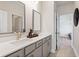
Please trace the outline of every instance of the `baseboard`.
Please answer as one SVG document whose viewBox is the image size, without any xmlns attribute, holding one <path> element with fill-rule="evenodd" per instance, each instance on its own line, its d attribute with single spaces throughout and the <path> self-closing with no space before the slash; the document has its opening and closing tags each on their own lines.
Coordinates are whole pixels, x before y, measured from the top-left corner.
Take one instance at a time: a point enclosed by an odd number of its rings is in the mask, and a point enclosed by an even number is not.
<svg viewBox="0 0 79 59">
<path fill-rule="evenodd" d="M 55 49 L 53 49 L 52 48 L 51 53 L 55 53 Z"/>
<path fill-rule="evenodd" d="M 76 57 L 79 57 L 79 56 L 76 50 L 72 44 L 71 46 L 74 52 Z"/>
</svg>

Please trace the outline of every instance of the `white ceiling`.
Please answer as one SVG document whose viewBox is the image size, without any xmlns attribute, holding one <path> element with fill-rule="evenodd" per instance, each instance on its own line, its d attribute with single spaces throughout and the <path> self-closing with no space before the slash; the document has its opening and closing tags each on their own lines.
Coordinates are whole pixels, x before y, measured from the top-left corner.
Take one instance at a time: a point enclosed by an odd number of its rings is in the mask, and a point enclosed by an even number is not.
<svg viewBox="0 0 79 59">
<path fill-rule="evenodd" d="M 74 1 L 55 1 L 55 4 L 60 6 L 62 5 L 71 4 L 69 3 L 74 3 Z"/>
</svg>

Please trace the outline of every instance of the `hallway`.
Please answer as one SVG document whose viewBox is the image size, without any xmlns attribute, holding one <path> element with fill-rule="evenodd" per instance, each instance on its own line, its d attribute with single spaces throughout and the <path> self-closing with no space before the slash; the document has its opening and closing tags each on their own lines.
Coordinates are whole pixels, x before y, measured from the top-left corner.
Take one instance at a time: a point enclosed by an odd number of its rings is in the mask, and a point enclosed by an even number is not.
<svg viewBox="0 0 79 59">
<path fill-rule="evenodd" d="M 55 20 L 56 35 L 56 41 L 57 49 L 55 53 L 49 55 L 52 57 L 75 57 L 75 54 L 71 46 L 71 42 L 73 44 L 72 40 L 73 42 L 73 16 L 74 6 L 74 2 L 73 1 L 71 2 L 66 1 L 66 2 L 55 1 L 55 18 L 56 22 Z M 69 38 L 69 37 L 72 39 L 71 41 Z"/>
<path fill-rule="evenodd" d="M 55 53 L 51 54 L 50 53 L 50 57 L 75 57 L 74 51 L 73 50 L 70 44 L 71 43 L 69 39 L 64 37 L 61 37 L 61 42 L 60 47 Z"/>
</svg>

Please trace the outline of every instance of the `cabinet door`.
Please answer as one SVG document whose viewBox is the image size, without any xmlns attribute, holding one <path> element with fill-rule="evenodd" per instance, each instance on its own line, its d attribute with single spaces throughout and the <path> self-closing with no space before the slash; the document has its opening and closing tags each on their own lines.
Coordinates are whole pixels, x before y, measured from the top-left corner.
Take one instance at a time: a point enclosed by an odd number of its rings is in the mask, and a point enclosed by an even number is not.
<svg viewBox="0 0 79 59">
<path fill-rule="evenodd" d="M 19 51 L 18 50 L 19 57 L 24 57 L 24 49 L 23 49 Z"/>
<path fill-rule="evenodd" d="M 21 50 L 16 52 L 8 56 L 9 57 L 24 57 L 24 49 Z"/>
<path fill-rule="evenodd" d="M 25 48 L 25 56 L 34 50 L 35 50 L 35 44 L 33 44 Z"/>
<path fill-rule="evenodd" d="M 34 54 L 32 53 L 26 56 L 24 57 L 34 57 Z"/>
<path fill-rule="evenodd" d="M 16 53 L 18 52 L 14 53 L 8 56 L 9 57 L 19 57 L 18 53 Z"/>
<path fill-rule="evenodd" d="M 34 53 L 34 57 L 42 57 L 42 46 L 40 46 L 40 47 L 36 49 L 33 53 Z"/>
<path fill-rule="evenodd" d="M 49 41 L 47 41 L 47 42 L 43 44 L 43 57 L 47 57 L 49 53 Z"/>
<path fill-rule="evenodd" d="M 41 46 L 38 48 L 33 52 L 26 57 L 42 57 L 42 46 Z"/>
</svg>

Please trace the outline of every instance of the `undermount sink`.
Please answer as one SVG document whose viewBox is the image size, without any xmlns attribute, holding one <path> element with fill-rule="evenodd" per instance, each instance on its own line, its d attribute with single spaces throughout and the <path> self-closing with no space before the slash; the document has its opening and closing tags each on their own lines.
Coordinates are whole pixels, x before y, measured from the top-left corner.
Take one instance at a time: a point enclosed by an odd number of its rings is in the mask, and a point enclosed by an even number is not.
<svg viewBox="0 0 79 59">
<path fill-rule="evenodd" d="M 10 43 L 12 44 L 19 45 L 23 44 L 29 40 L 30 39 L 23 39 L 21 40 L 17 40 L 13 42 Z"/>
</svg>

